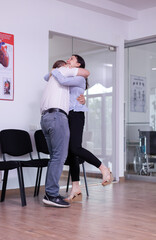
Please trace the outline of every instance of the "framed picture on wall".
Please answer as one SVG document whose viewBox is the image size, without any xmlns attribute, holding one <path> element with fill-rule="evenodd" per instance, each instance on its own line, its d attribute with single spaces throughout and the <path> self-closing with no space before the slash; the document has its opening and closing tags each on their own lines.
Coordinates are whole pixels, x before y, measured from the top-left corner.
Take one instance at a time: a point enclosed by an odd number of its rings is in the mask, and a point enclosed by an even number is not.
<svg viewBox="0 0 156 240">
<path fill-rule="evenodd" d="M 8 100 L 13 101 L 14 99 L 14 35 L 0 32 L 0 100 Z"/>
</svg>

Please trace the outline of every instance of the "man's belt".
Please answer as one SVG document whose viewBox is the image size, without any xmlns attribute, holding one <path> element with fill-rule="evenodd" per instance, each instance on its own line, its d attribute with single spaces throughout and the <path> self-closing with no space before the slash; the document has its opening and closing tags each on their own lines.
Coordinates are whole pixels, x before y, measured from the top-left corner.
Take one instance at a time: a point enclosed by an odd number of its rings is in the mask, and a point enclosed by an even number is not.
<svg viewBox="0 0 156 240">
<path fill-rule="evenodd" d="M 56 112 L 60 112 L 66 115 L 67 117 L 67 113 L 63 110 L 58 108 L 52 108 L 48 109 L 42 112 L 42 115 L 46 114 L 47 112 L 50 113 Z"/>
</svg>

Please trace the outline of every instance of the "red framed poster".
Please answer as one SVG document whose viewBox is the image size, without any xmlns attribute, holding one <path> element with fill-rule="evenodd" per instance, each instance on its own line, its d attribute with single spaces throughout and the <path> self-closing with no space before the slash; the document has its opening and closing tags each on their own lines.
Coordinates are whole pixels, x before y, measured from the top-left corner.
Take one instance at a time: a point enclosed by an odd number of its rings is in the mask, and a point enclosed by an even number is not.
<svg viewBox="0 0 156 240">
<path fill-rule="evenodd" d="M 0 100 L 8 100 L 13 101 L 14 99 L 14 35 L 0 32 Z"/>
</svg>

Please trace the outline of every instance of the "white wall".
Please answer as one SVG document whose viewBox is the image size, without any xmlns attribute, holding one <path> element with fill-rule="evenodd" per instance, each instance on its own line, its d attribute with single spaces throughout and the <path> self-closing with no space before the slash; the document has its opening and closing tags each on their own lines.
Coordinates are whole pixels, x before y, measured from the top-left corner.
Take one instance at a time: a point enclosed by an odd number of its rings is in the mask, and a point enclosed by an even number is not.
<svg viewBox="0 0 156 240">
<path fill-rule="evenodd" d="M 2 10 L 0 16 L 0 31 L 7 33 L 14 34 L 15 54 L 14 64 L 15 68 L 14 81 L 15 92 L 14 97 L 14 101 L 0 101 L 1 116 L 0 119 L 0 130 L 7 128 L 12 128 L 27 129 L 32 136 L 35 129 L 40 127 L 40 111 L 39 113 L 40 98 L 45 84 L 42 78 L 48 70 L 48 53 L 49 49 L 48 38 L 49 30 L 98 42 L 114 45 L 118 47 L 117 60 L 117 91 L 119 98 L 117 98 L 117 109 L 121 114 L 118 116 L 116 125 L 118 130 L 117 135 L 117 159 L 120 159 L 119 168 L 119 176 L 123 176 L 123 120 L 123 101 L 124 97 L 123 84 L 123 66 L 124 53 L 123 49 L 124 43 L 124 39 L 128 39 L 128 27 L 127 22 L 87 10 L 86 10 L 53 0 L 7 0 L 3 1 L 1 0 L 0 5 Z M 34 170 L 25 171 L 26 186 L 30 186 L 34 184 Z M 11 182 L 9 182 L 9 187 L 18 186 L 13 173 L 13 178 Z"/>
<path fill-rule="evenodd" d="M 156 7 L 154 8 L 153 8 L 141 11 L 138 15 L 138 20 L 133 21 L 129 23 L 129 36 L 127 40 L 131 40 L 156 35 L 156 31 L 154 26 L 156 25 Z"/>
</svg>

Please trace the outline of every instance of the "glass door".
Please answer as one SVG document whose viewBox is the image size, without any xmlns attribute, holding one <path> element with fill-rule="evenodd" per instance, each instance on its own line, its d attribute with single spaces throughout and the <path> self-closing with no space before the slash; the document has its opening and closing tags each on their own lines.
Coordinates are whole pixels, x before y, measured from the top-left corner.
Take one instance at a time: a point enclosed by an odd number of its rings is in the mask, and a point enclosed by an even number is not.
<svg viewBox="0 0 156 240">
<path fill-rule="evenodd" d="M 125 156 L 125 164 L 126 176 L 130 178 L 145 178 L 151 179 L 156 177 L 156 112 L 156 46 L 156 42 L 152 43 L 140 44 L 139 45 L 127 47 L 125 50 L 126 68 L 125 102 L 126 106 L 126 115 L 125 120 L 126 124 L 125 129 L 126 149 Z"/>
<path fill-rule="evenodd" d="M 86 64 L 86 68 L 90 71 L 89 82 L 89 88 L 86 92 L 86 99 L 89 110 L 86 114 L 86 121 L 84 133 L 83 144 L 86 148 L 96 155 L 100 160 L 114 172 L 116 167 L 115 158 L 115 128 L 114 130 L 115 122 L 115 110 L 113 107 L 115 97 L 114 93 L 115 85 L 115 77 L 116 55 L 116 49 L 112 47 L 107 46 L 82 40 L 73 38 L 73 53 L 77 53 L 85 58 Z M 95 167 L 85 163 L 88 171 L 96 172 L 98 171 Z"/>
</svg>

